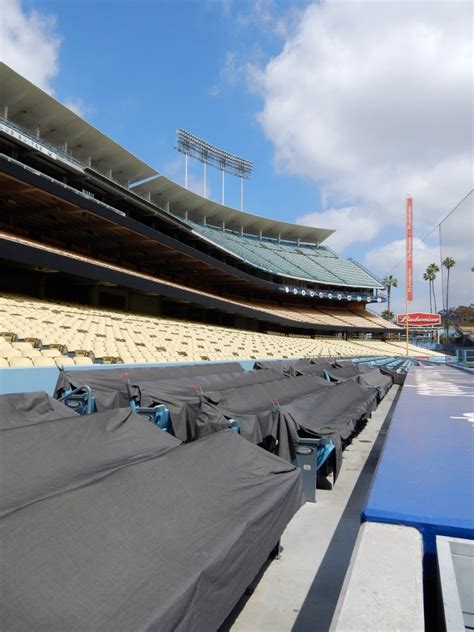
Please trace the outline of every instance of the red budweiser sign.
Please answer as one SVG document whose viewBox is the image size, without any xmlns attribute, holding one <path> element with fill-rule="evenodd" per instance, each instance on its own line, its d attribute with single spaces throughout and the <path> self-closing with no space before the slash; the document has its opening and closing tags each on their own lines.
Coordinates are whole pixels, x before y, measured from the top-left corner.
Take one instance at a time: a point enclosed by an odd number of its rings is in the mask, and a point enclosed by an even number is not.
<svg viewBox="0 0 474 632">
<path fill-rule="evenodd" d="M 408 313 L 408 326 L 413 327 L 420 326 L 418 327 L 431 326 L 439 326 L 441 323 L 441 316 L 438 314 L 425 313 L 419 312 L 414 313 Z M 396 319 L 397 324 L 405 326 L 407 323 L 407 314 L 397 314 Z"/>
</svg>

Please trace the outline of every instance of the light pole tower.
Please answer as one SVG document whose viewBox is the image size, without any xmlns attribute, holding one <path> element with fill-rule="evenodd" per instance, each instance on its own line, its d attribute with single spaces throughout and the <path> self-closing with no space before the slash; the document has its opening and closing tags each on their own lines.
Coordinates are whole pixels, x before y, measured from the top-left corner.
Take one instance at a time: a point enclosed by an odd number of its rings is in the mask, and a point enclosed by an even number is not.
<svg viewBox="0 0 474 632">
<path fill-rule="evenodd" d="M 188 158 L 190 157 L 198 160 L 203 163 L 203 197 L 207 197 L 207 165 L 213 166 L 221 171 L 221 204 L 225 204 L 225 172 L 240 178 L 240 210 L 243 210 L 243 181 L 250 178 L 253 168 L 253 163 L 216 147 L 182 129 L 177 129 L 176 149 L 184 154 L 185 158 L 185 188 L 188 189 Z"/>
</svg>

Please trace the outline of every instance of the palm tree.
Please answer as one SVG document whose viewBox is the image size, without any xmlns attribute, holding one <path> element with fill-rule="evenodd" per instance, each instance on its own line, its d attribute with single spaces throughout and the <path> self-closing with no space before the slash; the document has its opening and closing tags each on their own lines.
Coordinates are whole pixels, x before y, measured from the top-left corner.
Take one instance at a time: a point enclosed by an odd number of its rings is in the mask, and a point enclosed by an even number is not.
<svg viewBox="0 0 474 632">
<path fill-rule="evenodd" d="M 387 289 L 387 309 L 386 311 L 388 316 L 387 320 L 390 320 L 391 310 L 390 311 L 391 293 L 391 287 L 398 287 L 398 279 L 391 275 L 384 277 L 383 282 Z"/>
<path fill-rule="evenodd" d="M 431 286 L 432 272 L 429 270 L 429 266 L 424 273 L 423 278 L 424 280 L 429 282 L 429 289 L 430 309 L 430 313 L 432 313 L 432 299 Z"/>
<path fill-rule="evenodd" d="M 446 296 L 446 312 L 448 312 L 449 306 L 449 287 L 450 273 L 450 269 L 454 266 L 456 262 L 455 261 L 452 257 L 446 257 L 442 262 L 442 264 L 447 270 Z"/>
<path fill-rule="evenodd" d="M 437 313 L 437 309 L 435 291 L 435 287 L 434 283 L 436 279 L 437 274 L 440 270 L 436 263 L 431 263 L 427 268 L 427 273 L 429 270 L 431 278 L 430 280 L 432 293 L 433 294 L 434 312 Z"/>
<path fill-rule="evenodd" d="M 447 257 L 442 261 L 442 265 L 447 269 L 446 298 L 445 316 L 446 322 L 446 341 L 448 340 L 449 326 L 448 318 L 449 302 L 449 291 L 450 269 L 456 264 L 455 260 L 451 257 Z"/>
</svg>

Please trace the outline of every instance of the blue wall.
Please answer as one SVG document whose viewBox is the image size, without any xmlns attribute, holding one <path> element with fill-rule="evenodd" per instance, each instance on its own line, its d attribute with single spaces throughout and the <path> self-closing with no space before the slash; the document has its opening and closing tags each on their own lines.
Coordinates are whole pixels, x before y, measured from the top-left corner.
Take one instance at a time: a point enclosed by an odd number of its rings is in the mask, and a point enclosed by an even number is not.
<svg viewBox="0 0 474 632">
<path fill-rule="evenodd" d="M 56 384 L 59 372 L 58 367 L 38 367 L 34 368 L 6 368 L 0 369 L 0 394 L 23 392 L 44 391 L 49 394 L 53 394 L 54 388 Z M 105 365 L 101 364 L 67 367 L 67 371 L 84 370 L 99 370 L 116 368 L 120 368 L 125 371 L 130 368 L 135 368 L 144 367 L 149 368 L 163 366 L 175 366 L 183 363 L 158 363 L 156 364 L 133 364 Z M 255 360 L 240 361 L 241 366 L 246 370 L 252 370 Z M 185 364 L 208 364 L 207 363 L 187 363 Z"/>
</svg>

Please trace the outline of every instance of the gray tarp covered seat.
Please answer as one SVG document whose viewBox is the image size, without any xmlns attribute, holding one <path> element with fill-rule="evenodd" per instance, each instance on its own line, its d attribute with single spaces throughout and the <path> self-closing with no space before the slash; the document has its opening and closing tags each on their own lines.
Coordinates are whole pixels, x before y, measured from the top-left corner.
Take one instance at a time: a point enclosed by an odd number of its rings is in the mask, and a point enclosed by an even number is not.
<svg viewBox="0 0 474 632">
<path fill-rule="evenodd" d="M 190 364 L 174 366 L 148 367 L 109 369 L 95 369 L 67 371 L 61 370 L 55 388 L 55 396 L 60 397 L 65 390 L 78 388 L 87 385 L 91 387 L 95 398 L 98 411 L 127 406 L 129 402 L 129 393 L 125 379 L 126 378 L 131 382 L 147 381 L 201 375 L 242 372 L 242 366 L 237 361 L 228 363 Z"/>
<path fill-rule="evenodd" d="M 323 376 L 326 370 L 330 370 L 334 367 L 331 362 L 327 360 L 314 360 L 311 364 L 305 365 L 298 365 L 292 368 L 292 375 L 314 375 Z"/>
<path fill-rule="evenodd" d="M 26 426 L 44 421 L 48 421 L 60 418 L 69 417 L 77 417 L 76 413 L 57 400 L 42 391 L 27 393 L 16 393 L 0 395 L 0 430 L 22 426 Z"/>
<path fill-rule="evenodd" d="M 336 448 L 336 476 L 342 461 L 342 441 L 347 440 L 356 428 L 357 422 L 367 417 L 376 408 L 377 394 L 374 388 L 362 386 L 353 380 L 340 384 L 331 383 L 316 376 L 293 377 L 265 384 L 245 387 L 226 392 L 211 393 L 203 399 L 199 416 L 197 422 L 199 435 L 214 432 L 226 426 L 228 419 L 235 419 L 239 422 L 242 436 L 257 444 L 264 444 L 270 437 L 274 441 L 273 446 L 276 453 L 283 458 L 293 461 L 300 430 L 306 430 L 311 436 L 332 438 Z"/>
<path fill-rule="evenodd" d="M 227 426 L 228 419 L 236 419 L 240 424 L 240 431 L 243 437 L 256 444 L 271 440 L 278 455 L 290 461 L 295 458 L 295 448 L 298 442 L 297 427 L 287 423 L 279 414 L 279 406 L 310 394 L 332 388 L 331 383 L 317 376 L 304 376 L 294 378 L 285 378 L 267 383 L 246 386 L 236 389 L 206 394 L 201 403 L 201 409 L 197 422 L 198 426 L 197 433 L 199 437 Z"/>
<path fill-rule="evenodd" d="M 357 377 L 357 382 L 365 386 L 377 389 L 379 399 L 382 399 L 390 389 L 394 382 L 392 377 L 383 373 L 378 369 L 375 369 L 372 371 L 364 373 Z"/>
<path fill-rule="evenodd" d="M 184 441 L 194 440 L 197 436 L 196 422 L 199 412 L 202 395 L 210 391 L 215 392 L 248 385 L 269 382 L 282 379 L 282 374 L 276 371 L 268 370 L 266 371 L 252 371 L 177 378 L 150 382 L 142 382 L 133 384 L 133 391 L 138 394 L 137 398 L 140 405 L 150 407 L 159 404 L 164 404 L 169 408 L 171 425 L 175 436 Z"/>
<path fill-rule="evenodd" d="M 269 369 L 276 370 L 283 374 L 287 375 L 291 375 L 294 367 L 299 366 L 303 366 L 308 365 L 312 362 L 310 358 L 290 358 L 288 359 L 257 361 L 254 364 L 254 370 L 267 370 Z"/>
<path fill-rule="evenodd" d="M 271 369 L 276 370 L 289 377 L 293 376 L 312 374 L 322 376 L 325 370 L 332 369 L 334 364 L 328 359 L 312 358 L 303 358 L 301 359 L 289 359 L 269 361 L 259 361 L 254 363 L 254 368 L 260 370 L 266 370 Z"/>
<path fill-rule="evenodd" d="M 336 459 L 335 478 L 338 474 L 342 463 L 342 444 L 350 438 L 356 430 L 359 422 L 367 418 L 376 407 L 377 399 L 374 389 L 361 385 L 355 381 L 349 379 L 348 381 L 336 384 L 330 389 L 301 398 L 281 407 L 281 414 L 296 424 L 299 432 L 304 431 L 305 434 L 319 438 L 331 438 L 335 446 Z"/>
<path fill-rule="evenodd" d="M 327 373 L 332 380 L 337 381 L 356 380 L 362 385 L 376 389 L 379 399 L 383 398 L 393 384 L 392 377 L 382 373 L 378 368 L 370 365 L 363 365 L 351 364 L 338 368 L 328 369 Z"/>
<path fill-rule="evenodd" d="M 163 433 L 128 408 L 102 412 L 92 415 L 67 417 L 0 432 L 0 449 L 2 468 L 0 506 L 0 516 L 56 494 L 82 486 L 108 475 L 117 468 L 160 455 L 180 445 L 180 441 L 167 433 Z"/>
<path fill-rule="evenodd" d="M 67 419 L 0 432 L 0 440 L 9 435 L 5 451 L 17 455 L 8 462 L 12 471 L 2 489 L 5 514 L 0 520 L 2 542 L 1 619 L 3 629 L 12 632 L 46 631 L 50 632 L 209 631 L 218 628 L 266 560 L 286 526 L 303 501 L 300 472 L 290 464 L 253 445 L 229 429 L 185 446 L 129 411 L 117 410 L 74 419 L 78 426 Z M 34 449 L 33 445 L 42 446 L 31 461 L 20 453 Z"/>
</svg>

